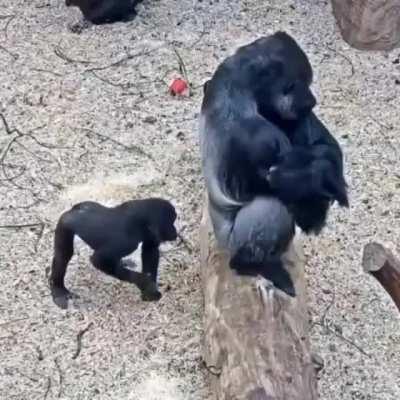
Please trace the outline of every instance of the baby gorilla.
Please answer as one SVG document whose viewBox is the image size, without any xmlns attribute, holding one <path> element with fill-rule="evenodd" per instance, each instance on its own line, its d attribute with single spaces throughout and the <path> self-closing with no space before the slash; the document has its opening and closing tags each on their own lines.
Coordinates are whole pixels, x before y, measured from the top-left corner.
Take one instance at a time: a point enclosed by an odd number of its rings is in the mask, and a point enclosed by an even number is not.
<svg viewBox="0 0 400 400">
<path fill-rule="evenodd" d="M 119 21 L 127 21 L 135 15 L 135 6 L 140 1 L 128 0 L 66 0 L 65 2 L 66 6 L 75 6 L 79 7 L 85 19 L 95 24 L 113 23 Z"/>
<path fill-rule="evenodd" d="M 287 203 L 300 201 L 302 199 L 314 196 L 321 198 L 323 197 L 332 202 L 336 199 L 341 206 L 349 207 L 346 189 L 346 184 L 340 174 L 331 165 L 335 163 L 340 164 L 337 160 L 328 157 L 324 158 L 316 158 L 306 147 L 298 146 L 292 150 L 277 157 L 278 160 L 276 164 L 270 167 L 267 173 L 267 180 L 271 188 L 274 192 L 282 201 Z M 307 185 L 299 185 L 298 182 L 307 182 Z"/>
<path fill-rule="evenodd" d="M 156 198 L 139 200 L 132 200 L 110 208 L 95 202 L 84 202 L 77 204 L 61 215 L 56 227 L 54 245 L 54 254 L 49 282 L 54 302 L 61 308 L 66 308 L 71 294 L 65 287 L 64 280 L 68 264 L 73 255 L 73 244 L 74 234 L 78 236 L 95 251 L 90 259 L 94 267 L 120 280 L 134 283 L 141 291 L 143 300 L 148 301 L 160 300 L 161 294 L 157 288 L 157 279 L 159 260 L 159 245 L 163 242 L 176 240 L 177 234 L 174 224 L 177 216 L 174 206 L 168 201 Z M 142 274 L 126 268 L 121 259 L 129 255 L 137 249 L 139 243 L 142 243 Z"/>
</svg>

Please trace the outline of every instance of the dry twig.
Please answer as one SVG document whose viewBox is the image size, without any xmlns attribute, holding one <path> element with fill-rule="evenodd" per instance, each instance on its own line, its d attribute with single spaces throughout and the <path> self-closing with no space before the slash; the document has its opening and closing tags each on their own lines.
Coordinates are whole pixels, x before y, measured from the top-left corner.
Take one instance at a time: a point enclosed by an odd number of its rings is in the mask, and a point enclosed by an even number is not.
<svg viewBox="0 0 400 400">
<path fill-rule="evenodd" d="M 59 364 L 58 358 L 55 358 L 54 360 L 59 376 L 59 387 L 58 396 L 60 399 L 63 390 L 63 386 L 64 376 L 62 372 L 61 368 Z"/>
<path fill-rule="evenodd" d="M 51 389 L 52 382 L 50 377 L 47 377 L 47 385 L 46 390 L 44 396 L 44 400 L 46 400 Z"/>
<path fill-rule="evenodd" d="M 333 329 L 326 324 L 320 323 L 322 322 L 317 321 L 312 325 L 317 325 L 322 327 L 328 331 L 329 332 L 333 334 L 343 341 L 357 349 L 359 352 L 366 356 L 370 358 L 371 357 L 363 348 L 358 345 L 353 341 L 345 337 L 340 333 L 334 329 Z"/>
<path fill-rule="evenodd" d="M 5 38 L 8 39 L 8 28 L 9 26 L 16 16 L 15 14 L 11 15 L 8 15 L 2 16 L 1 20 L 2 19 L 7 19 L 8 17 L 8 20 L 3 30 L 5 35 Z"/>
<path fill-rule="evenodd" d="M 121 142 L 106 135 L 98 133 L 98 132 L 92 130 L 92 129 L 80 127 L 78 128 L 71 127 L 71 129 L 73 129 L 80 130 L 92 135 L 96 136 L 104 141 L 108 141 L 112 143 L 125 149 L 126 151 L 133 152 L 146 157 L 153 161 L 154 161 L 153 157 L 138 146 L 134 145 L 126 145 Z"/>
<path fill-rule="evenodd" d="M 150 54 L 162 47 L 160 46 L 150 50 L 144 51 L 134 54 L 128 54 L 120 59 L 107 65 L 103 66 L 95 67 L 87 69 L 84 72 L 102 71 L 110 68 L 117 67 L 123 64 L 128 61 L 141 56 L 145 56 Z"/>
<path fill-rule="evenodd" d="M 173 50 L 178 59 L 179 69 L 179 70 L 181 74 L 184 78 L 188 85 L 189 89 L 189 96 L 190 94 L 191 83 L 190 83 L 187 71 L 186 66 L 182 58 L 176 48 L 173 45 Z"/>
<path fill-rule="evenodd" d="M 353 76 L 355 72 L 355 69 L 353 64 L 350 58 L 343 54 L 344 53 L 339 52 L 335 49 L 331 47 L 327 44 L 326 47 L 332 52 L 336 54 L 344 59 L 349 63 L 351 70 L 350 76 L 348 78 L 354 77 Z"/>
<path fill-rule="evenodd" d="M 0 45 L 0 50 L 4 51 L 6 53 L 15 60 L 17 60 L 19 57 L 19 55 L 11 52 L 11 51 L 4 47 L 5 46 Z"/>
<path fill-rule="evenodd" d="M 0 224 L 0 229 L 17 229 L 17 230 L 26 228 L 37 227 L 41 227 L 41 229 L 43 228 L 44 224 L 43 222 L 39 222 L 40 223 L 17 224 L 1 225 Z"/>
<path fill-rule="evenodd" d="M 92 64 L 92 62 L 91 61 L 83 60 L 76 60 L 71 58 L 64 53 L 61 49 L 59 45 L 58 45 L 54 48 L 54 52 L 56 56 L 60 58 L 64 61 L 70 64 L 76 63 L 77 64 Z"/>
<path fill-rule="evenodd" d="M 0 324 L 0 328 L 3 328 L 7 326 L 8 325 L 12 324 L 22 321 L 29 319 L 26 317 L 22 318 L 20 318 L 4 322 L 1 322 Z"/>
<path fill-rule="evenodd" d="M 90 328 L 93 324 L 91 321 L 86 327 L 78 332 L 77 337 L 77 347 L 75 352 L 72 357 L 72 359 L 76 359 L 79 355 L 81 351 L 82 345 L 82 340 L 83 336 Z"/>
</svg>

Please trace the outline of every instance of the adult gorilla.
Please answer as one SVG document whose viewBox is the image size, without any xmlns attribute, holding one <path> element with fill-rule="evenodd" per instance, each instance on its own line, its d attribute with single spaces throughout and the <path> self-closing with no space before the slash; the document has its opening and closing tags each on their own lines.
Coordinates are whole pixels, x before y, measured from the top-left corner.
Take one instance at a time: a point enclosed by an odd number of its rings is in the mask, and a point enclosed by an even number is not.
<svg viewBox="0 0 400 400">
<path fill-rule="evenodd" d="M 201 145 L 203 168 L 209 199 L 210 213 L 218 243 L 231 252 L 230 265 L 240 274 L 252 275 L 260 274 L 269 279 L 280 289 L 293 296 L 295 292 L 292 280 L 283 267 L 281 257 L 294 235 L 295 223 L 306 233 L 319 233 L 325 224 L 330 204 L 336 200 L 342 206 L 348 206 L 346 184 L 343 174 L 343 159 L 341 150 L 337 142 L 312 111 L 316 101 L 310 89 L 312 81 L 312 68 L 306 56 L 294 39 L 284 32 L 278 32 L 270 36 L 261 38 L 241 48 L 218 67 L 212 79 L 205 84 L 200 120 Z"/>
</svg>

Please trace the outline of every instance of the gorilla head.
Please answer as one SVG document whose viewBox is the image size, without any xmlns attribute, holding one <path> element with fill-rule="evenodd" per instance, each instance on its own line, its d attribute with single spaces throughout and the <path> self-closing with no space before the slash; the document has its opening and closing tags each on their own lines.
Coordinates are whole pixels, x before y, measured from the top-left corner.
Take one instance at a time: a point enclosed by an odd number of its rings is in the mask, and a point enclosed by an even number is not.
<svg viewBox="0 0 400 400">
<path fill-rule="evenodd" d="M 310 89 L 312 81 L 312 68 L 305 54 L 292 37 L 282 31 L 268 37 L 265 37 L 239 49 L 238 53 L 242 56 L 243 77 L 247 77 L 243 83 L 252 89 L 255 97 L 259 112 L 266 118 L 276 122 L 279 126 L 281 122 L 299 120 L 308 115 L 316 104 L 316 100 Z"/>
<path fill-rule="evenodd" d="M 148 199 L 146 204 L 147 210 L 151 210 L 146 215 L 148 223 L 147 227 L 150 234 L 151 239 L 157 242 L 173 241 L 177 239 L 177 232 L 174 223 L 176 221 L 177 215 L 175 208 L 169 201 L 158 198 L 151 198 L 153 199 Z"/>
</svg>

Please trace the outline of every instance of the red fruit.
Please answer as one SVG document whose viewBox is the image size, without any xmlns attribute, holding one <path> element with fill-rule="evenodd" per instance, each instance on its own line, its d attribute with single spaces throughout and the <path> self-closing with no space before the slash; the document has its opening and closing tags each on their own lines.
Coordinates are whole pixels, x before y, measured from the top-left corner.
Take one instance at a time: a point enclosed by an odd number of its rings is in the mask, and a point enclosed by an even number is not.
<svg viewBox="0 0 400 400">
<path fill-rule="evenodd" d="M 188 87 L 187 83 L 182 79 L 180 78 L 176 78 L 178 79 L 174 79 L 169 88 L 170 93 L 173 95 L 181 95 Z"/>
</svg>

